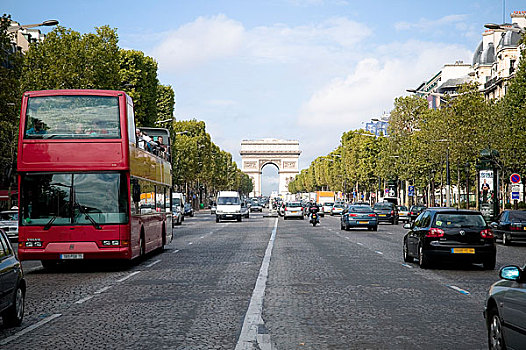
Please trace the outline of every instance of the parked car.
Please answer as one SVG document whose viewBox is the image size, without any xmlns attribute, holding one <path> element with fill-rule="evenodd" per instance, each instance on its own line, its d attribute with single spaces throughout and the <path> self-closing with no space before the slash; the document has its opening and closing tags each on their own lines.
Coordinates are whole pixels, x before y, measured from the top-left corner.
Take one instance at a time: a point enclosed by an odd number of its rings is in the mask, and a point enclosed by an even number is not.
<svg viewBox="0 0 526 350">
<path fill-rule="evenodd" d="M 14 241 L 18 241 L 18 210 L 8 210 L 0 212 L 0 228 L 5 231 L 10 240 Z"/>
<path fill-rule="evenodd" d="M 341 203 L 337 203 L 332 207 L 331 212 L 331 216 L 338 215 L 342 215 L 345 209 L 345 204 Z"/>
<path fill-rule="evenodd" d="M 252 199 L 254 200 L 251 200 L 251 204 L 250 211 L 253 212 L 257 211 L 262 212 L 263 208 L 263 207 L 260 202 L 256 199 Z"/>
<path fill-rule="evenodd" d="M 411 221 L 408 207 L 406 206 L 398 206 L 399 217 L 399 221 L 401 221 L 406 222 L 406 223 Z"/>
<path fill-rule="evenodd" d="M 486 321 L 489 349 L 524 349 L 526 342 L 526 332 L 524 331 L 526 323 L 526 288 L 526 274 L 525 270 L 526 266 L 522 268 L 510 265 L 502 268 L 499 273 L 501 280 L 493 284 L 490 288 L 486 302 L 484 312 L 484 316 Z"/>
<path fill-rule="evenodd" d="M 4 326 L 8 327 L 19 326 L 22 322 L 24 314 L 25 301 L 26 283 L 20 262 L 16 256 L 14 251 L 4 230 L 0 228 L 0 271 L 3 271 L 0 275 L 0 314 L 2 315 Z"/>
<path fill-rule="evenodd" d="M 421 268 L 427 268 L 434 262 L 449 260 L 464 261 L 474 263 L 482 263 L 485 269 L 494 269 L 496 261 L 496 245 L 493 233 L 486 223 L 481 213 L 473 210 L 460 210 L 449 208 L 430 208 L 421 213 L 413 224 L 405 224 L 404 228 L 409 230 L 405 235 L 403 241 L 403 257 L 405 262 L 411 262 L 416 258 Z"/>
<path fill-rule="evenodd" d="M 504 210 L 498 217 L 496 221 L 491 223 L 490 225 L 492 228 L 497 239 L 501 239 L 503 244 L 506 245 L 510 244 L 513 241 L 526 241 L 526 211 L 518 210 Z"/>
<path fill-rule="evenodd" d="M 388 202 L 379 202 L 374 205 L 373 210 L 377 214 L 379 222 L 385 221 L 389 222 L 394 225 L 397 225 L 399 220 L 398 211 L 397 207 L 394 203 Z"/>
<path fill-rule="evenodd" d="M 353 205 L 348 206 L 345 213 L 341 217 L 341 230 L 348 230 L 351 228 L 363 227 L 373 231 L 377 231 L 378 227 L 378 219 L 377 215 L 372 208 L 368 205 Z"/>
<path fill-rule="evenodd" d="M 526 323 L 526 313 L 523 312 L 526 308 L 526 276 L 525 267 L 521 268 L 517 266 L 509 265 L 500 269 L 499 275 L 502 280 L 495 283 L 490 287 L 489 292 L 484 309 L 484 316 L 488 333 L 488 344 L 490 349 L 524 349 L 524 344 L 526 344 L 526 333 L 524 330 Z"/>
<path fill-rule="evenodd" d="M 184 216 L 188 216 L 193 217 L 194 215 L 194 211 L 192 205 L 189 203 L 185 203 L 184 206 Z"/>
<path fill-rule="evenodd" d="M 299 218 L 302 220 L 304 219 L 303 210 L 303 208 L 301 202 L 286 202 L 284 208 L 284 220 L 294 217 Z"/>
<path fill-rule="evenodd" d="M 410 221 L 415 221 L 419 214 L 426 209 L 426 206 L 418 205 L 414 205 L 412 206 L 411 206 L 409 211 Z"/>
</svg>

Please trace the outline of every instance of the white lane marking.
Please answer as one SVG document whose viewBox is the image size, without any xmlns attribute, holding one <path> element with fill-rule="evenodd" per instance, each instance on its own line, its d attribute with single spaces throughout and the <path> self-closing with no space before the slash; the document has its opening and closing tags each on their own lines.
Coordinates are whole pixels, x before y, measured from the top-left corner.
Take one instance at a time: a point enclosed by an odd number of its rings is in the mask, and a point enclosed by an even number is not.
<svg viewBox="0 0 526 350">
<path fill-rule="evenodd" d="M 131 273 L 128 275 L 116 281 L 118 282 L 122 282 L 137 274 L 141 272 L 142 271 L 136 271 L 132 273 Z"/>
<path fill-rule="evenodd" d="M 466 290 L 465 290 L 453 285 L 448 285 L 446 286 L 461 293 L 462 294 L 466 295 L 470 295 L 470 292 Z"/>
<path fill-rule="evenodd" d="M 180 250 L 177 249 L 172 252 L 174 254 L 179 252 Z"/>
<path fill-rule="evenodd" d="M 206 236 L 201 236 L 200 239 L 202 239 Z"/>
<path fill-rule="evenodd" d="M 380 251 L 375 251 L 377 254 L 382 255 L 384 254 Z"/>
<path fill-rule="evenodd" d="M 89 296 L 84 298 L 83 298 L 75 302 L 77 304 L 81 304 L 93 298 L 93 296 Z"/>
<path fill-rule="evenodd" d="M 6 338 L 1 341 L 0 340 L 0 345 L 4 345 L 22 336 L 43 325 L 51 321 L 56 318 L 57 318 L 63 315 L 61 314 L 54 314 L 28 327 L 17 333 L 16 333 L 11 336 Z"/>
<path fill-rule="evenodd" d="M 262 311 L 269 266 L 273 247 L 277 231 L 278 219 L 276 218 L 274 226 L 265 254 L 249 305 L 235 350 L 251 350 L 258 346 L 263 350 L 271 349 L 270 334 L 258 334 L 258 330 L 264 326 L 264 322 L 262 318 Z"/>
<path fill-rule="evenodd" d="M 148 268 L 149 268 L 160 262 L 161 262 L 161 260 L 157 260 L 145 266 Z"/>
<path fill-rule="evenodd" d="M 106 291 L 111 288 L 111 286 L 107 286 L 107 287 L 102 288 L 94 292 L 96 294 L 100 294 Z"/>
<path fill-rule="evenodd" d="M 192 245 L 193 243 L 194 242 L 189 242 L 188 245 Z"/>
<path fill-rule="evenodd" d="M 363 246 L 363 243 L 357 242 L 358 245 Z"/>
<path fill-rule="evenodd" d="M 411 265 L 403 263 L 404 264 L 400 264 L 403 266 L 407 268 L 413 268 Z"/>
<path fill-rule="evenodd" d="M 393 233 L 391 232 L 387 232 L 388 235 L 393 235 Z"/>
<path fill-rule="evenodd" d="M 345 236 L 344 238 L 348 240 L 351 238 Z"/>
</svg>

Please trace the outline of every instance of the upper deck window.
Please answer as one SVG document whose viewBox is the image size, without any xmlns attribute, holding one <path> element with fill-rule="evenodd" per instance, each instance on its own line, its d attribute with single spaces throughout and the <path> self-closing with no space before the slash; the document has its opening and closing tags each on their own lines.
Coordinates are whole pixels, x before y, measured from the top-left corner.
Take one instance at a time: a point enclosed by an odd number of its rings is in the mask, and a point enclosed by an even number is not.
<svg viewBox="0 0 526 350">
<path fill-rule="evenodd" d="M 120 130 L 118 97 L 106 96 L 45 96 L 29 98 L 26 114 L 25 139 L 98 139 L 121 138 Z"/>
</svg>

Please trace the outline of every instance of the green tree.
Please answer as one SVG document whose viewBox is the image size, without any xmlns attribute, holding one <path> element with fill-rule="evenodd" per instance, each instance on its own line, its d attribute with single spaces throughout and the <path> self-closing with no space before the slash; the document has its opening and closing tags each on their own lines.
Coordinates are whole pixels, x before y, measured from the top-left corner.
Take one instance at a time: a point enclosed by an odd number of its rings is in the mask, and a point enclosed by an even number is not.
<svg viewBox="0 0 526 350">
<path fill-rule="evenodd" d="M 156 100 L 157 108 L 157 121 L 169 120 L 173 118 L 174 112 L 175 98 L 175 94 L 173 88 L 169 85 L 163 85 L 159 84 L 157 88 L 157 102 Z M 171 123 L 167 125 L 171 125 Z"/>
</svg>

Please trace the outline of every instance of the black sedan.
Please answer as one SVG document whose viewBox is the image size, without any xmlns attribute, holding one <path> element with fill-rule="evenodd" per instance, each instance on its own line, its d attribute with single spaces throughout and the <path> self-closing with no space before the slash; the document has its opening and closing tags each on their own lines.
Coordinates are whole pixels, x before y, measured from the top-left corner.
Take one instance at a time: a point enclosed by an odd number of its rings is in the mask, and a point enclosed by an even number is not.
<svg viewBox="0 0 526 350">
<path fill-rule="evenodd" d="M 426 208 L 426 206 L 418 205 L 414 205 L 410 207 L 409 212 L 409 217 L 410 221 L 415 221 L 415 220 L 421 212 L 425 210 Z"/>
<path fill-rule="evenodd" d="M 497 239 L 501 239 L 503 244 L 506 245 L 510 244 L 513 241 L 526 241 L 526 211 L 518 210 L 505 210 L 498 217 L 496 222 L 492 222 L 490 225 L 493 229 L 495 235 Z"/>
<path fill-rule="evenodd" d="M 189 203 L 185 203 L 184 208 L 184 216 L 188 216 L 193 217 L 194 215 L 194 211 L 192 205 Z"/>
<path fill-rule="evenodd" d="M 501 269 L 499 274 L 502 280 L 495 283 L 491 286 L 485 307 L 484 313 L 488 334 L 489 349 L 524 349 L 526 342 L 526 277 L 525 266 L 522 269 L 517 266 L 506 266 Z"/>
<path fill-rule="evenodd" d="M 19 326 L 22 322 L 24 314 L 24 306 L 26 287 L 26 283 L 23 274 L 21 265 L 15 254 L 13 249 L 4 231 L 0 228 L 0 314 L 2 315 L 4 326 L 8 327 Z"/>
<path fill-rule="evenodd" d="M 341 217 L 341 230 L 348 230 L 351 228 L 357 228 L 361 227 L 369 229 L 367 230 L 377 231 L 378 227 L 378 219 L 377 215 L 369 205 L 349 205 Z"/>
<path fill-rule="evenodd" d="M 459 210 L 448 208 L 430 208 L 421 213 L 413 224 L 405 224 L 404 228 L 409 229 L 403 240 L 403 257 L 405 262 L 412 262 L 416 257 L 421 268 L 427 268 L 434 262 L 449 260 L 464 261 L 474 263 L 482 263 L 485 269 L 494 269 L 496 261 L 496 250 L 495 239 L 492 231 L 487 225 L 481 213 L 477 211 L 465 210 Z"/>
<path fill-rule="evenodd" d="M 375 204 L 373 208 L 378 217 L 378 221 L 385 221 L 389 222 L 394 225 L 397 225 L 399 221 L 399 216 L 398 209 L 396 205 L 390 202 L 380 202 Z"/>
</svg>

